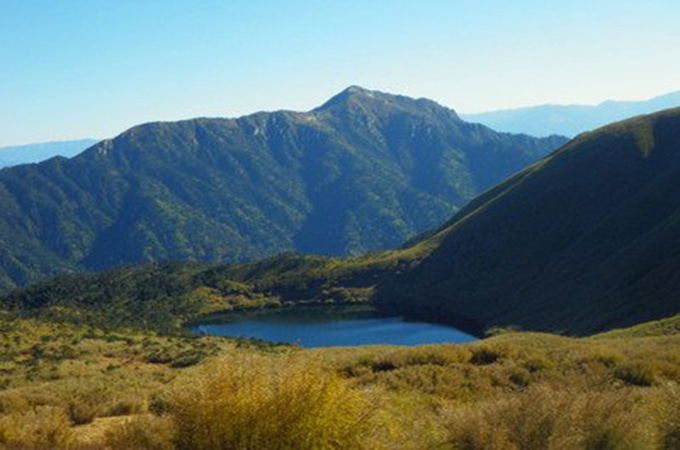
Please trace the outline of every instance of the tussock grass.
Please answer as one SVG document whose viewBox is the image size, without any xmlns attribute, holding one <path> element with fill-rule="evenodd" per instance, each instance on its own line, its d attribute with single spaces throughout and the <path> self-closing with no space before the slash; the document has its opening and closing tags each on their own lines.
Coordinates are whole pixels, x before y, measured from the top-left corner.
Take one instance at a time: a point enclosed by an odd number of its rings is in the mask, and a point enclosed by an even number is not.
<svg viewBox="0 0 680 450">
<path fill-rule="evenodd" d="M 493 402 L 484 402 L 456 410 L 451 420 L 449 441 L 454 448 L 471 450 L 516 449 L 574 450 L 579 449 L 631 449 L 654 448 L 654 435 L 648 432 L 651 427 L 648 420 L 641 420 L 639 395 L 628 391 L 612 392 L 581 392 L 570 389 L 559 390 L 545 386 L 535 386 L 521 393 L 505 397 Z"/>
<path fill-rule="evenodd" d="M 655 414 L 658 419 L 659 435 L 659 448 L 667 450 L 676 449 L 680 448 L 680 386 L 676 385 L 667 385 L 662 389 L 658 395 Z"/>
<path fill-rule="evenodd" d="M 171 395 L 170 410 L 176 429 L 175 441 L 179 448 L 245 449 L 340 448 L 354 448 L 366 445 L 374 426 L 372 405 L 357 391 L 352 389 L 338 374 L 324 369 L 315 361 L 293 357 L 265 358 L 252 355 L 234 355 L 211 363 L 176 385 Z"/>
<path fill-rule="evenodd" d="M 158 450 L 169 450 L 175 448 L 173 443 L 174 437 L 174 428 L 170 419 L 149 415 L 139 415 L 128 421 L 116 425 L 105 432 L 105 442 L 108 447 L 115 449 Z"/>
<path fill-rule="evenodd" d="M 67 447 L 74 443 L 74 435 L 67 416 L 62 409 L 48 406 L 42 406 L 22 412 L 16 412 L 0 416 L 0 448 L 54 448 Z"/>
<path fill-rule="evenodd" d="M 303 350 L 290 347 L 240 347 L 232 342 L 210 338 L 183 338 L 136 332 L 107 332 L 87 327 L 23 320 L 6 324 L 1 339 L 0 375 L 7 381 L 0 390 L 0 446 L 66 448 L 84 443 L 101 447 L 162 449 L 171 448 L 403 448 L 526 449 L 627 448 L 680 449 L 680 338 L 674 322 L 667 321 L 582 339 L 540 333 L 506 332 L 471 344 L 410 347 L 368 347 Z M 96 443 L 78 434 L 94 427 L 108 430 L 97 435 Z M 192 358 L 198 352 L 205 353 L 186 369 L 180 357 Z"/>
</svg>

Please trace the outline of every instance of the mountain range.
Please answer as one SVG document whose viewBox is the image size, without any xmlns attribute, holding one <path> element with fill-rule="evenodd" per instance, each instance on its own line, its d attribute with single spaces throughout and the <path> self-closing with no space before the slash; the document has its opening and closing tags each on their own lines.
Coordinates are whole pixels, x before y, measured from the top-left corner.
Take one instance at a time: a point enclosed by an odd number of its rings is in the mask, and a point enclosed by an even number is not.
<svg viewBox="0 0 680 450">
<path fill-rule="evenodd" d="M 583 132 L 589 131 L 612 122 L 619 121 L 639 115 L 651 113 L 670 108 L 680 107 L 680 91 L 679 91 L 641 101 L 606 101 L 597 105 L 544 105 L 471 114 L 460 114 L 464 120 L 481 123 L 499 131 L 529 134 L 535 136 L 547 136 L 555 134 L 573 137 Z"/>
<path fill-rule="evenodd" d="M 384 308 L 415 314 L 428 314 L 435 317 L 462 316 L 488 326 L 518 325 L 533 330 L 549 330 L 580 334 L 629 325 L 676 314 L 680 311 L 680 130 L 680 108 L 609 125 L 581 136 L 548 157 L 515 175 L 476 199 L 456 214 L 450 222 L 414 247 L 423 246 L 434 249 L 411 270 L 383 280 L 379 296 Z"/>
<path fill-rule="evenodd" d="M 97 140 L 91 139 L 80 139 L 82 140 L 62 141 L 42 143 L 14 146 L 0 147 L 0 168 L 18 165 L 20 164 L 37 163 L 56 156 L 72 157 L 80 153 L 98 142 Z"/>
<path fill-rule="evenodd" d="M 11 288 L 54 274 L 161 260 L 245 262 L 286 251 L 345 256 L 395 247 L 413 236 L 440 225 L 471 199 L 567 142 L 565 137 L 540 138 L 496 132 L 484 126 L 465 122 L 452 110 L 426 99 L 416 99 L 350 87 L 313 111 L 259 113 L 236 119 L 201 119 L 139 125 L 110 140 L 102 141 L 72 159 L 57 157 L 41 163 L 0 170 L 0 288 Z"/>
<path fill-rule="evenodd" d="M 205 312 L 243 307 L 261 307 L 295 303 L 316 304 L 370 301 L 383 311 L 453 323 L 476 334 L 490 327 L 513 327 L 584 335 L 676 315 L 680 307 L 680 183 L 680 108 L 616 123 L 583 135 L 538 162 L 512 176 L 470 202 L 441 227 L 401 248 L 344 259 L 309 255 L 286 254 L 250 264 L 238 265 L 187 263 L 138 265 L 101 272 L 65 276 L 17 290 L 0 301 L 5 308 L 79 321 L 86 315 L 105 324 L 120 322 L 162 328 Z"/>
</svg>

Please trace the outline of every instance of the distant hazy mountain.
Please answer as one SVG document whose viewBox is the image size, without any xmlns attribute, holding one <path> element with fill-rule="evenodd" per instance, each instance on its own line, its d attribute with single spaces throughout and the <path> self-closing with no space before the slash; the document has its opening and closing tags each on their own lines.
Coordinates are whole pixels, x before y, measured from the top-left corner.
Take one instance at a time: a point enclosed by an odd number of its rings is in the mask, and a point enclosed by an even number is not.
<svg viewBox="0 0 680 450">
<path fill-rule="evenodd" d="M 515 109 L 494 111 L 476 114 L 460 114 L 464 120 L 484 124 L 498 131 L 529 134 L 535 136 L 547 136 L 555 134 L 573 137 L 582 132 L 589 131 L 606 124 L 640 115 L 680 106 L 680 91 L 642 101 L 607 101 L 595 106 L 587 105 L 545 105 Z"/>
<path fill-rule="evenodd" d="M 17 146 L 0 147 L 0 168 L 22 164 L 40 162 L 56 156 L 73 157 L 98 142 L 97 140 L 89 139 L 81 139 L 83 140 L 63 141 L 23 145 Z"/>
<path fill-rule="evenodd" d="M 679 314 L 680 305 L 680 108 L 613 124 L 581 136 L 540 162 L 521 172 L 474 200 L 433 236 L 417 244 L 436 248 L 413 271 L 384 282 L 381 297 L 383 303 L 397 309 L 443 317 L 460 315 L 487 325 L 517 325 L 536 330 L 556 330 L 584 334 Z"/>
<path fill-rule="evenodd" d="M 414 99 L 351 87 L 313 111 L 260 113 L 237 119 L 203 119 L 140 125 L 71 159 L 55 158 L 37 165 L 18 166 L 0 171 L 0 287 L 12 287 L 53 273 L 159 260 L 248 261 L 284 251 L 346 255 L 398 246 L 411 236 L 440 225 L 472 198 L 568 141 L 558 136 L 542 139 L 496 132 L 482 125 L 465 123 L 453 111 L 426 99 Z"/>
</svg>

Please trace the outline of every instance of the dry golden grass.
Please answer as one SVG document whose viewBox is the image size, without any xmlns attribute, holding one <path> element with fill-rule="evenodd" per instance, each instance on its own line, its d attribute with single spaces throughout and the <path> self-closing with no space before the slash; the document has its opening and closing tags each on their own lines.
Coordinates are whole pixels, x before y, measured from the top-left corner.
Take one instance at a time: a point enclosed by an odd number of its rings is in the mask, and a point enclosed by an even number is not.
<svg viewBox="0 0 680 450">
<path fill-rule="evenodd" d="M 676 449 L 680 449 L 680 387 L 677 385 L 667 385 L 659 392 L 654 413 L 658 421 L 659 435 L 659 447 L 666 450 Z"/>
<path fill-rule="evenodd" d="M 143 415 L 135 416 L 129 420 L 116 423 L 105 431 L 103 440 L 108 448 L 117 449 L 156 450 L 167 450 L 175 448 L 174 443 L 174 427 L 171 419 L 148 415 Z"/>
<path fill-rule="evenodd" d="M 82 445 L 116 448 L 212 448 L 237 449 L 260 448 L 376 448 L 551 449 L 680 449 L 680 336 L 676 322 L 663 322 L 581 339 L 538 333 L 507 333 L 466 345 L 438 345 L 415 347 L 370 347 L 264 351 L 255 348 L 241 349 L 224 341 L 219 355 L 187 369 L 177 368 L 165 354 L 176 355 L 206 345 L 204 341 L 138 334 L 112 333 L 38 323 L 23 323 L 2 337 L 5 386 L 0 392 L 0 446 L 46 446 L 54 448 Z M 71 351 L 62 351 L 65 344 L 72 346 Z"/>
<path fill-rule="evenodd" d="M 640 420 L 642 406 L 638 394 L 629 391 L 611 392 L 580 391 L 569 389 L 558 390 L 544 386 L 537 386 L 517 394 L 507 396 L 495 401 L 478 403 L 456 411 L 450 422 L 450 443 L 454 448 L 467 450 L 522 449 L 550 450 L 591 449 L 631 449 L 654 448 L 655 435 L 649 432 L 652 427 L 648 420 Z"/>
<path fill-rule="evenodd" d="M 353 389 L 336 373 L 326 370 L 316 361 L 292 356 L 269 358 L 253 355 L 238 354 L 214 361 L 176 384 L 170 398 L 170 413 L 176 429 L 175 440 L 179 448 L 237 449 L 354 448 L 368 444 L 372 433 L 374 408 L 358 391 Z"/>
<path fill-rule="evenodd" d="M 24 412 L 16 412 L 0 416 L 0 448 L 60 448 L 67 447 L 74 443 L 74 434 L 67 416 L 62 409 L 48 406 L 34 408 Z"/>
</svg>

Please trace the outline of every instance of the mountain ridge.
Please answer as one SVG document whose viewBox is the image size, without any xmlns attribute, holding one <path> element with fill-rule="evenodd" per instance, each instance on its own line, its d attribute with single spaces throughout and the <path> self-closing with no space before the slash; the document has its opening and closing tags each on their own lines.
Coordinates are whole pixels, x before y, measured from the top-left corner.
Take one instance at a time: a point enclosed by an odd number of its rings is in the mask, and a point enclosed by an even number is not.
<svg viewBox="0 0 680 450">
<path fill-rule="evenodd" d="M 9 288 L 53 274 L 125 264 L 167 260 L 246 262 L 287 251 L 339 255 L 349 255 L 398 246 L 411 236 L 440 224 L 472 197 L 566 142 L 561 136 L 541 139 L 496 132 L 484 126 L 462 122 L 452 110 L 430 102 L 350 87 L 312 112 L 261 112 L 235 119 L 202 118 L 173 122 L 152 122 L 135 126 L 112 139 L 104 140 L 73 159 L 55 159 L 33 166 L 21 166 L 0 172 L 0 247 L 0 286 Z"/>
</svg>

